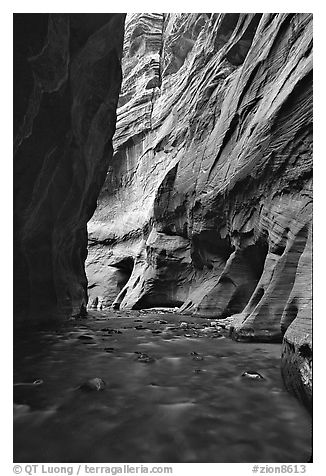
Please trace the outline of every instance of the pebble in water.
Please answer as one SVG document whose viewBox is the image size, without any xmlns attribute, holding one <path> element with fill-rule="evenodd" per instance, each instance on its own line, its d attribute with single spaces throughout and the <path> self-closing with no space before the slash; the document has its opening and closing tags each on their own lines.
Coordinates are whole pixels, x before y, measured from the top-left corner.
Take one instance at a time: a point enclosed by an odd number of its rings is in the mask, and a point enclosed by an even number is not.
<svg viewBox="0 0 326 476">
<path fill-rule="evenodd" d="M 189 354 L 193 356 L 193 360 L 200 361 L 204 360 L 204 359 L 201 355 L 196 352 L 191 352 L 191 354 Z"/>
<path fill-rule="evenodd" d="M 250 379 L 256 379 L 254 380 L 264 379 L 264 377 L 260 374 L 258 372 L 250 371 L 246 371 L 242 373 L 242 377 L 244 377 Z"/>
<path fill-rule="evenodd" d="M 138 356 L 136 360 L 143 363 L 152 363 L 156 360 L 145 353 L 139 352 L 134 352 L 139 355 Z"/>
<path fill-rule="evenodd" d="M 108 333 L 109 334 L 121 334 L 123 333 L 119 330 L 114 329 L 107 327 L 106 328 L 102 328 L 101 331 L 104 331 Z"/>
</svg>

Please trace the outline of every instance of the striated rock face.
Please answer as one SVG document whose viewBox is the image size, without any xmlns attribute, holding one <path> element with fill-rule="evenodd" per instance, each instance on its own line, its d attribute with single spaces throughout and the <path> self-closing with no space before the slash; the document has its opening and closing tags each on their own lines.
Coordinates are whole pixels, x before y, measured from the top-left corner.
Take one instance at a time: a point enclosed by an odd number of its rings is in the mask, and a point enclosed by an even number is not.
<svg viewBox="0 0 326 476">
<path fill-rule="evenodd" d="M 157 306 L 178 306 L 182 312 L 215 318 L 233 316 L 232 335 L 239 340 L 281 340 L 284 334 L 283 371 L 288 387 L 309 399 L 311 383 L 311 269 L 312 171 L 312 14 L 133 14 L 127 16 L 123 63 L 124 78 L 119 103 L 117 129 L 114 141 L 115 153 L 99 198 L 96 212 L 89 224 L 89 249 L 87 268 L 91 306 L 136 309 Z"/>
<path fill-rule="evenodd" d="M 117 104 L 121 81 L 121 70 L 120 61 L 122 52 L 125 14 L 14 14 L 14 136 L 14 262 L 15 316 L 18 320 L 55 317 L 80 313 L 85 310 L 87 295 L 87 282 L 84 267 L 87 250 L 87 232 L 86 225 L 96 206 L 97 197 L 103 183 L 112 153 L 111 140 L 115 130 Z"/>
</svg>

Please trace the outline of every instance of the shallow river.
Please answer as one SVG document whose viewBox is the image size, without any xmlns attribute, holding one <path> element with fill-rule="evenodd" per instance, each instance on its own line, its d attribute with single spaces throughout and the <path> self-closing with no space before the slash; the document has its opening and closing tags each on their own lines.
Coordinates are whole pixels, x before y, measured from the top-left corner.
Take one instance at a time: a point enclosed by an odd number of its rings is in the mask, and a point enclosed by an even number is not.
<svg viewBox="0 0 326 476">
<path fill-rule="evenodd" d="M 305 409 L 284 389 L 280 374 L 280 344 L 236 343 L 211 326 L 209 320 L 168 313 L 135 312 L 93 312 L 87 320 L 71 321 L 53 329 L 40 330 L 34 329 L 16 333 L 14 347 L 14 462 L 295 462 L 305 462 L 309 460 L 311 449 L 311 420 Z M 95 378 L 102 379 L 106 384 L 100 391 L 88 389 L 86 382 Z M 257 372 L 264 378 L 254 379 L 241 375 L 247 371 Z M 41 382 L 31 384 L 39 378 Z"/>
</svg>

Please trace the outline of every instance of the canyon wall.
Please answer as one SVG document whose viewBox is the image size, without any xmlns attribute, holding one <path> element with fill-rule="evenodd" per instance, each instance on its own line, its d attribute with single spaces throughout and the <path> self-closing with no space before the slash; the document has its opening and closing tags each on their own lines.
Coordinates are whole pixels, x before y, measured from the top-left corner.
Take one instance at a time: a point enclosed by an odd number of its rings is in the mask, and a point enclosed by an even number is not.
<svg viewBox="0 0 326 476">
<path fill-rule="evenodd" d="M 97 197 L 105 179 L 108 166 L 112 156 L 112 137 L 115 131 L 117 105 L 121 83 L 121 61 L 125 14 L 14 14 L 14 315 L 17 322 L 77 315 L 85 312 L 87 299 L 87 282 L 84 263 L 87 253 L 87 223 L 95 209 Z"/>
<path fill-rule="evenodd" d="M 94 216 L 89 223 L 89 251 L 86 264 L 89 283 L 89 307 L 137 309 L 159 306 L 178 307 L 180 312 L 215 318 L 232 317 L 231 333 L 236 340 L 283 341 L 282 370 L 287 386 L 309 405 L 311 400 L 311 291 L 312 151 L 312 14 L 132 14 L 127 16 L 123 61 L 123 81 L 119 102 L 117 128 L 114 140 L 114 153 Z"/>
</svg>

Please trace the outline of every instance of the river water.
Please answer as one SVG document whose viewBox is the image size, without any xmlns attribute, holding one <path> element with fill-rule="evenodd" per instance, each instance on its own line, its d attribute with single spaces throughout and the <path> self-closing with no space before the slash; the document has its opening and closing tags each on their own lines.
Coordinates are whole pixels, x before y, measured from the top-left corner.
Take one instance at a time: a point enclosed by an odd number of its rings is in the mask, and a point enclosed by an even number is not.
<svg viewBox="0 0 326 476">
<path fill-rule="evenodd" d="M 23 330 L 15 334 L 14 353 L 14 462 L 162 462 L 308 462 L 311 451 L 311 419 L 305 409 L 284 389 L 280 374 L 280 344 L 240 343 L 228 339 L 225 332 L 210 326 L 209 320 L 169 313 L 136 311 L 126 312 L 94 312 L 85 320 L 66 322 L 55 328 Z M 259 373 L 263 378 L 253 379 L 241 375 L 246 371 Z M 103 388 L 99 391 L 91 389 L 99 383 Z"/>
</svg>

